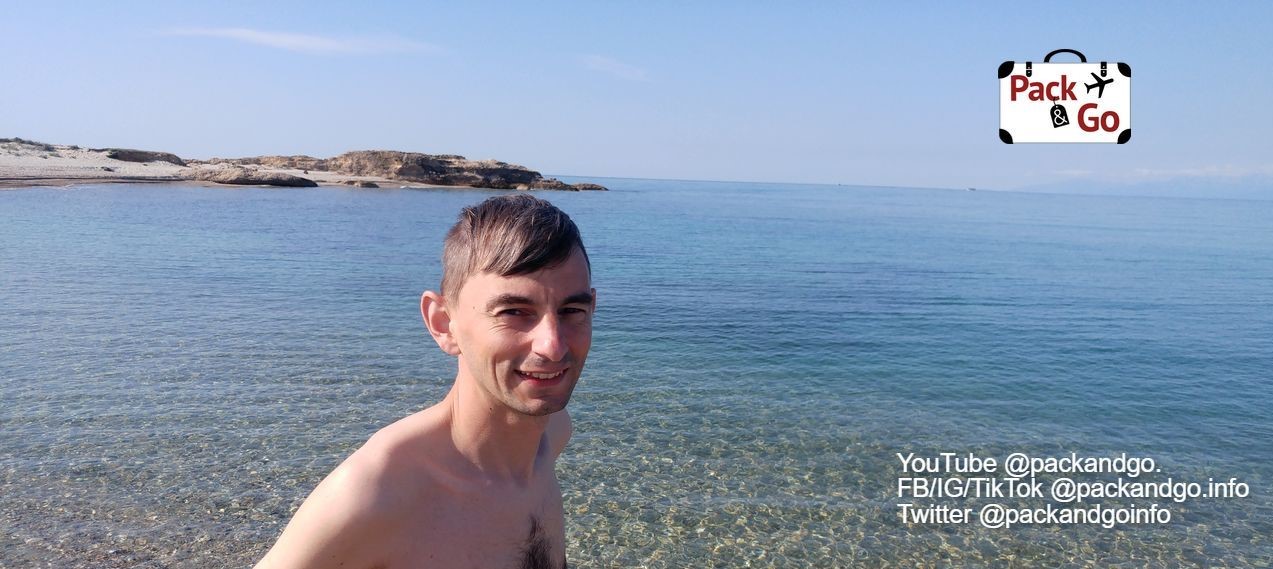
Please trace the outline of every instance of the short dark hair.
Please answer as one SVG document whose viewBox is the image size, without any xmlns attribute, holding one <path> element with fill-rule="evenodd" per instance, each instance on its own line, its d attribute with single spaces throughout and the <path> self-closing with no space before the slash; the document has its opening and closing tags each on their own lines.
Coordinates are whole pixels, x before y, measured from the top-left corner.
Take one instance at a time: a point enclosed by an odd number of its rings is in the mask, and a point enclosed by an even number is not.
<svg viewBox="0 0 1273 569">
<path fill-rule="evenodd" d="M 464 208 L 447 234 L 444 243 L 442 289 L 443 297 L 453 297 L 473 274 L 485 272 L 506 276 L 526 274 L 557 265 L 567 260 L 576 247 L 582 253 L 590 271 L 590 263 L 578 228 L 568 215 L 549 202 L 526 194 L 513 194 L 489 198 L 478 204 Z"/>
</svg>

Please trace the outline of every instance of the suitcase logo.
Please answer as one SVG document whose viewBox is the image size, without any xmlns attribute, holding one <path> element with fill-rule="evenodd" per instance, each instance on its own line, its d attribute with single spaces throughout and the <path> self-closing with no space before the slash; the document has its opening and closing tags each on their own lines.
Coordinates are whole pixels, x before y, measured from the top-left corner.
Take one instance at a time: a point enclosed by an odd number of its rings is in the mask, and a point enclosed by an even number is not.
<svg viewBox="0 0 1273 569">
<path fill-rule="evenodd" d="M 1069 49 L 1058 49 L 1047 54 L 1042 63 L 1005 61 L 998 68 L 1000 100 L 1000 139 L 1005 143 L 1127 143 L 1131 136 L 1131 67 L 1121 62 L 1088 63 L 1083 53 Z M 1079 63 L 1052 63 L 1052 57 L 1062 53 L 1073 54 L 1079 58 Z"/>
</svg>

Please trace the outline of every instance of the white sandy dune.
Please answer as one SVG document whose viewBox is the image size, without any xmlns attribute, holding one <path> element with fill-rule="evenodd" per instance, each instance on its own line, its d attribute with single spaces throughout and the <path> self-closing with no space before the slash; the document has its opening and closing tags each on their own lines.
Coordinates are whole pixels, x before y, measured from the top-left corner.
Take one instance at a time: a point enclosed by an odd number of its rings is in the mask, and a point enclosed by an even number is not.
<svg viewBox="0 0 1273 569">
<path fill-rule="evenodd" d="M 104 152 L 68 146 L 9 141 L 0 143 L 0 186 L 35 185 L 47 185 L 61 181 L 68 183 L 102 181 L 167 181 L 186 179 L 185 173 L 191 168 L 165 162 L 130 162 L 108 158 Z"/>
</svg>

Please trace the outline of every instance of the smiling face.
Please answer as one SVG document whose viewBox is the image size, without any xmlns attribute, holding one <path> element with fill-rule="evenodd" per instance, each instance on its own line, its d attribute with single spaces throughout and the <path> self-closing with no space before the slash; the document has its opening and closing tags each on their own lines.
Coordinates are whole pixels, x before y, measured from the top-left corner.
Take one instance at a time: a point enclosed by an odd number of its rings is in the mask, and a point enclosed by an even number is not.
<svg viewBox="0 0 1273 569">
<path fill-rule="evenodd" d="M 490 273 L 477 273 L 465 281 L 455 297 L 446 300 L 450 334 L 454 341 L 454 352 L 459 358 L 459 381 L 473 381 L 493 404 L 498 404 L 523 415 L 542 416 L 564 409 L 581 374 L 591 341 L 595 293 L 591 287 L 588 263 L 580 250 L 575 249 L 564 262 L 527 274 L 506 276 Z"/>
</svg>

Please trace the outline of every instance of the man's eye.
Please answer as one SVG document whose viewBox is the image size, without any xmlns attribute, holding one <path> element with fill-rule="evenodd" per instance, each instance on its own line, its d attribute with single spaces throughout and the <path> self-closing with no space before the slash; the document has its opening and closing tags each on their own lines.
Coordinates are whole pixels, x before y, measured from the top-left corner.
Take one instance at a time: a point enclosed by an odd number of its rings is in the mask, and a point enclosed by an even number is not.
<svg viewBox="0 0 1273 569">
<path fill-rule="evenodd" d="M 498 312 L 497 315 L 502 316 L 524 316 L 528 314 L 528 312 L 522 309 L 512 308 L 504 309 Z"/>
<path fill-rule="evenodd" d="M 570 307 L 561 309 L 561 313 L 565 315 L 577 315 L 586 314 L 587 310 L 580 308 Z"/>
</svg>

